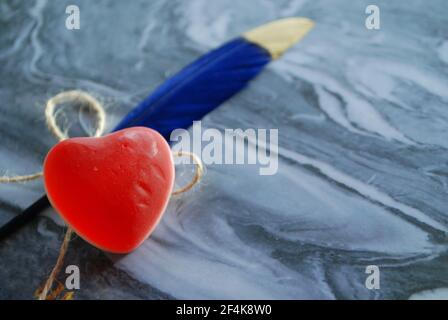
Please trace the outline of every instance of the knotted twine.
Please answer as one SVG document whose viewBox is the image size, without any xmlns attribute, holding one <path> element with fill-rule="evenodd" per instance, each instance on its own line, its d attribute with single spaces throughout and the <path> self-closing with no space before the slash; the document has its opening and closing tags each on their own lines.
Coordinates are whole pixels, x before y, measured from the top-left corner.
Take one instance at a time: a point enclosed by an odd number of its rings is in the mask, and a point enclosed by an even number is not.
<svg viewBox="0 0 448 320">
<path fill-rule="evenodd" d="M 76 102 L 83 103 L 96 113 L 96 129 L 91 136 L 95 137 L 99 137 L 104 133 L 106 122 L 106 113 L 103 106 L 96 98 L 85 92 L 77 90 L 72 90 L 59 93 L 48 100 L 45 109 L 45 117 L 48 128 L 53 135 L 60 141 L 69 138 L 67 131 L 62 131 L 57 124 L 55 111 L 57 107 L 69 102 Z M 57 276 L 61 270 L 71 237 L 74 232 L 71 227 L 67 227 L 67 230 L 60 248 L 57 260 L 50 274 L 38 295 L 38 300 L 46 300 L 49 293 Z M 191 189 L 200 181 L 204 171 L 202 162 L 196 154 L 184 151 L 173 153 L 173 156 L 182 157 L 190 157 L 195 164 L 195 170 L 193 179 L 186 185 L 172 192 L 172 195 L 179 195 Z M 26 175 L 0 176 L 0 183 L 9 183 L 24 182 L 34 180 L 43 176 L 42 171 Z"/>
</svg>

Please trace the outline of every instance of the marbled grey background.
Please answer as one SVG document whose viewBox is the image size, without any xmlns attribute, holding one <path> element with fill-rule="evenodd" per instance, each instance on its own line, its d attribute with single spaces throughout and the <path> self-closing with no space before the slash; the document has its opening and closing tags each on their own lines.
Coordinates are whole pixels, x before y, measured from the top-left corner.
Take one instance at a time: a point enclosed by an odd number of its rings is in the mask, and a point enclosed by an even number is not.
<svg viewBox="0 0 448 320">
<path fill-rule="evenodd" d="M 309 36 L 266 70 L 250 87 L 204 119 L 204 126 L 220 128 L 279 128 L 279 174 L 261 178 L 255 166 L 209 166 L 204 181 L 195 191 L 171 202 L 162 222 L 149 240 L 135 252 L 125 257 L 108 256 L 78 238 L 72 241 L 66 263 L 79 265 L 81 270 L 81 289 L 75 294 L 78 299 L 134 298 L 151 299 L 181 298 L 406 299 L 417 292 L 448 287 L 448 202 L 448 3 L 444 0 L 382 1 L 305 1 L 208 1 L 204 0 L 172 1 L 8 1 L 0 1 L 0 169 L 2 174 L 23 174 L 40 170 L 44 156 L 55 141 L 45 127 L 43 105 L 48 98 L 63 90 L 78 88 L 93 93 L 107 105 L 109 127 L 165 79 L 201 54 L 248 29 L 274 19 L 289 16 L 306 16 L 316 20 L 316 27 Z M 0 244 L 0 299 L 29 299 L 48 274 L 56 259 L 64 230 L 45 215 Z M 0 223 L 5 222 L 39 197 L 43 190 L 41 180 L 24 184 L 0 185 Z M 364 26 L 366 6 L 373 3 L 381 8 L 381 30 L 369 31 Z M 76 3 L 81 9 L 81 30 L 70 31 L 65 28 L 65 7 Z M 381 289 L 372 291 L 365 288 L 365 267 L 372 264 L 381 266 Z M 440 296 L 447 296 L 446 289 L 440 289 Z"/>
</svg>

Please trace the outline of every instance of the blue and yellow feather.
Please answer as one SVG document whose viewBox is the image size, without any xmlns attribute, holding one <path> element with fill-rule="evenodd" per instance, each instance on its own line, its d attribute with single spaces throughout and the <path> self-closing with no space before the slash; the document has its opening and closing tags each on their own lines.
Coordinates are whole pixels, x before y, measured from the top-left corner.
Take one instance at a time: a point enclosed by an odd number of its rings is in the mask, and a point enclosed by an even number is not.
<svg viewBox="0 0 448 320">
<path fill-rule="evenodd" d="M 114 130 L 118 130 L 134 126 L 145 126 L 155 129 L 168 140 L 172 131 L 178 128 L 188 128 L 194 120 L 198 120 L 247 86 L 250 80 L 257 76 L 271 60 L 277 58 L 291 46 L 301 39 L 313 26 L 313 22 L 306 18 L 287 18 L 272 22 L 249 31 L 239 37 L 204 55 L 167 80 L 121 120 Z"/>
</svg>

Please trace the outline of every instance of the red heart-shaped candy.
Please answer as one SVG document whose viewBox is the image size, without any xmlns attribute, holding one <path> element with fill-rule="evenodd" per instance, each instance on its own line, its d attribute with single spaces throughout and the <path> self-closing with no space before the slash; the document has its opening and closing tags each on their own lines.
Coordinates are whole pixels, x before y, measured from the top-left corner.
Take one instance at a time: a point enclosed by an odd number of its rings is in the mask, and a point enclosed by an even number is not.
<svg viewBox="0 0 448 320">
<path fill-rule="evenodd" d="M 142 127 L 125 129 L 99 138 L 85 137 L 67 139 L 55 145 L 48 154 L 44 163 L 44 180 L 48 198 L 55 209 L 79 236 L 98 248 L 115 253 L 127 253 L 138 247 L 149 235 L 156 226 L 167 206 L 174 182 L 174 166 L 171 151 L 165 139 L 154 130 Z"/>
</svg>

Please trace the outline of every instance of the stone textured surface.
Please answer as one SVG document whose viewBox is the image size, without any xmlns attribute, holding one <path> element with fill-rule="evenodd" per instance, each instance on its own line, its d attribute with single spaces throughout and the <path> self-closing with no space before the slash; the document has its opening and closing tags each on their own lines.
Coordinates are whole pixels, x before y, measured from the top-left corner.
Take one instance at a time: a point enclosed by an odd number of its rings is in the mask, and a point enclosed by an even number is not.
<svg viewBox="0 0 448 320">
<path fill-rule="evenodd" d="M 166 78 L 206 51 L 252 27 L 280 17 L 302 15 L 315 19 L 317 25 L 310 35 L 281 59 L 275 62 L 245 91 L 205 118 L 203 125 L 220 128 L 279 128 L 279 173 L 270 177 L 260 177 L 255 166 L 209 166 L 203 184 L 193 192 L 172 200 L 159 228 L 136 252 L 124 257 L 108 256 L 77 238 L 72 242 L 66 262 L 79 265 L 81 270 L 81 289 L 75 294 L 78 299 L 114 298 L 147 299 L 185 298 L 238 298 L 405 299 L 416 293 L 448 286 L 448 200 L 448 71 L 447 4 L 446 0 L 376 1 L 381 10 L 381 30 L 371 32 L 364 27 L 365 8 L 371 1 L 213 1 L 200 0 L 178 1 L 84 1 L 1 1 L 0 7 L 0 170 L 4 173 L 28 173 L 40 170 L 44 155 L 56 141 L 45 128 L 43 106 L 46 99 L 63 90 L 76 88 L 86 90 L 101 98 L 108 108 L 108 128 Z M 0 244 L 0 299 L 30 299 L 55 262 L 64 230 L 46 214 Z M 41 180 L 25 184 L 0 185 L 0 223 L 6 221 L 39 197 L 43 190 Z M 65 28 L 65 6 L 78 3 L 81 11 L 81 30 L 70 31 Z M 374 291 L 365 289 L 365 267 L 371 264 L 380 265 L 382 289 Z"/>
</svg>

